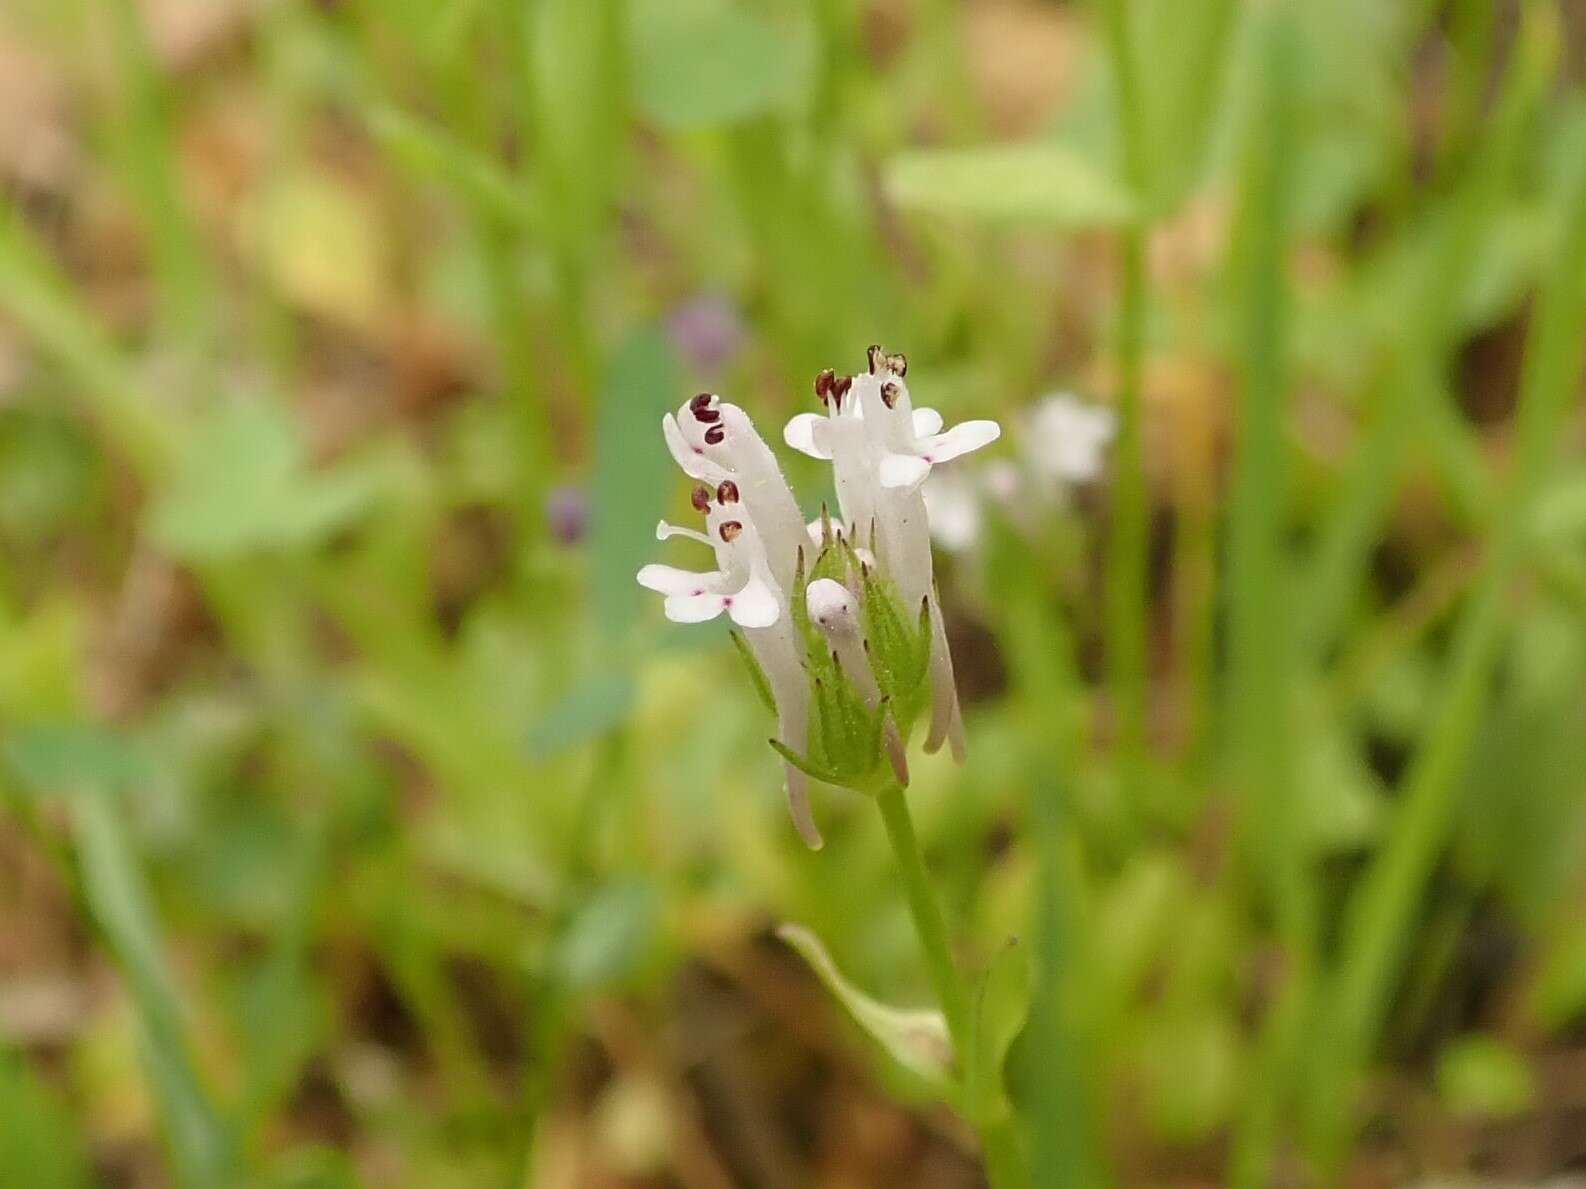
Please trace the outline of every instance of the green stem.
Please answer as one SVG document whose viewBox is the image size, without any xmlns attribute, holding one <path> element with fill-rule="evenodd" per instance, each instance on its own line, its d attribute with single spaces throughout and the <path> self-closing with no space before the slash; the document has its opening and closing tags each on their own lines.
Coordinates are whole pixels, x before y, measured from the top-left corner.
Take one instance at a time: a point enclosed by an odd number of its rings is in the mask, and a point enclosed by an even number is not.
<svg viewBox="0 0 1586 1189">
<path fill-rule="evenodd" d="M 1117 331 L 1119 429 L 1117 451 L 1116 500 L 1106 578 L 1106 644 L 1112 688 L 1116 700 L 1119 750 L 1126 779 L 1138 783 L 1144 758 L 1147 691 L 1146 672 L 1146 583 L 1148 536 L 1148 509 L 1141 424 L 1141 376 L 1146 298 L 1145 226 L 1136 220 L 1123 231 L 1119 320 Z M 1142 117 L 1126 3 L 1112 0 L 1104 6 L 1107 41 L 1113 70 L 1125 180 L 1142 203 L 1147 192 Z"/>
<path fill-rule="evenodd" d="M 877 799 L 890 842 L 897 860 L 910 910 L 925 953 L 928 975 L 956 1046 L 968 1037 L 969 997 L 960 975 L 951 957 L 944 920 L 933 894 L 908 807 L 901 788 L 893 785 L 881 793 Z"/>
<path fill-rule="evenodd" d="M 894 784 L 876 797 L 897 862 L 910 910 L 926 959 L 927 971 L 962 1066 L 968 1063 L 967 1045 L 973 1043 L 968 990 L 950 952 L 945 923 L 931 886 L 911 817 L 902 789 Z M 967 1112 L 979 1135 L 986 1174 L 992 1189 L 1016 1189 L 1029 1184 L 1012 1117 L 1006 1110 L 987 1109 L 989 1105 L 971 1101 Z"/>
</svg>

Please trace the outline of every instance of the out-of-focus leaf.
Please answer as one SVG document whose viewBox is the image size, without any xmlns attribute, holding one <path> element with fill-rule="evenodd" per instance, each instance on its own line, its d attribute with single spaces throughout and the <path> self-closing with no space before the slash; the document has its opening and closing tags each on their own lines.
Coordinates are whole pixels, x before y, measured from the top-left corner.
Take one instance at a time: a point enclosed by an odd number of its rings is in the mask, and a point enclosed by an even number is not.
<svg viewBox="0 0 1586 1189">
<path fill-rule="evenodd" d="M 1193 184 L 1200 167 L 1236 27 L 1240 7 L 1231 0 L 1204 0 L 1188 4 L 1175 0 L 1150 0 L 1133 6 L 1139 66 L 1150 195 L 1155 210 L 1171 210 Z"/>
<path fill-rule="evenodd" d="M 1458 1115 L 1496 1117 L 1517 1115 L 1527 1109 L 1534 1100 L 1536 1090 L 1533 1077 L 1522 1055 L 1511 1046 L 1492 1036 L 1476 1034 L 1460 1038 L 1445 1046 L 1439 1055 L 1436 1072 L 1436 1082 L 1440 1096 L 1449 1110 Z"/>
<path fill-rule="evenodd" d="M 1480 880 L 1491 882 L 1521 917 L 1540 926 L 1548 920 L 1586 850 L 1586 825 L 1581 818 L 1586 796 L 1586 736 L 1578 729 L 1579 707 L 1586 692 L 1586 655 L 1575 619 L 1563 611 L 1538 609 L 1517 623 L 1503 694 L 1483 719 L 1465 775 L 1458 840 L 1459 855 Z"/>
<path fill-rule="evenodd" d="M 981 1118 L 995 1110 L 1005 1097 L 1002 1073 L 1009 1048 L 1024 1026 L 1030 1007 L 1032 981 L 1029 957 L 1016 939 L 1011 939 L 995 956 L 983 977 L 975 998 L 972 1037 L 965 1076 L 970 1113 Z"/>
<path fill-rule="evenodd" d="M 961 216 L 996 221 L 1046 223 L 1071 228 L 1119 226 L 1133 219 L 1138 205 L 1124 186 L 1070 146 L 1056 142 L 1031 142 L 957 149 L 919 149 L 898 154 L 888 163 L 885 175 L 886 191 L 898 205 L 936 215 Z"/>
<path fill-rule="evenodd" d="M 324 473 L 307 470 L 300 434 L 291 419 L 276 406 L 259 401 L 217 409 L 194 433 L 172 483 L 152 508 L 152 531 L 161 544 L 178 556 L 195 560 L 220 560 L 261 548 L 279 548 L 311 544 L 344 527 L 367 507 L 379 484 L 378 471 L 350 463 Z"/>
<path fill-rule="evenodd" d="M 1586 474 L 1577 471 L 1563 475 L 1537 501 L 1532 518 L 1535 535 L 1543 546 L 1575 541 L 1586 534 Z"/>
<path fill-rule="evenodd" d="M 544 760 L 605 733 L 626 720 L 632 709 L 635 694 L 633 678 L 627 673 L 609 673 L 595 676 L 583 682 L 550 708 L 529 733 L 528 747 L 535 760 Z"/>
<path fill-rule="evenodd" d="M 615 0 L 540 0 L 529 8 L 528 71 L 533 83 L 537 173 L 545 203 L 544 212 L 555 237 L 551 241 L 567 266 L 580 274 L 589 264 L 588 256 L 605 230 L 612 199 L 616 163 L 620 160 L 622 119 L 626 108 L 622 16 L 625 6 Z"/>
<path fill-rule="evenodd" d="M 586 991 L 624 981 L 640 969 L 645 959 L 653 952 L 659 913 L 659 899 L 655 885 L 643 879 L 629 879 L 603 887 L 574 915 L 555 950 L 554 963 L 562 983 L 573 990 Z"/>
<path fill-rule="evenodd" d="M 500 218 L 519 225 L 533 224 L 536 214 L 525 184 L 492 160 L 453 139 L 446 132 L 389 105 L 372 107 L 367 116 L 371 131 L 385 149 L 415 173 L 441 181 Z"/>
<path fill-rule="evenodd" d="M 1143 1034 L 1140 1052 L 1148 1090 L 1148 1104 L 1153 1120 L 1165 1135 L 1184 1142 L 1204 1137 L 1228 1119 L 1241 1063 L 1234 1026 L 1215 1010 L 1188 1013 L 1171 1013 L 1150 1023 Z"/>
<path fill-rule="evenodd" d="M 855 1021 L 900 1065 L 921 1077 L 940 1085 L 951 1081 L 954 1061 L 952 1044 L 944 1016 L 936 1009 L 901 1009 L 879 1002 L 852 985 L 842 974 L 821 942 L 810 930 L 798 925 L 785 924 L 778 928 L 778 937 L 804 957 L 830 992 L 838 999 Z"/>
<path fill-rule="evenodd" d="M 1324 852 L 1356 848 L 1369 842 L 1381 827 L 1383 804 L 1380 782 L 1356 749 L 1339 733 L 1324 730 L 1313 734 L 1300 766 L 1302 828 L 1310 845 Z"/>
<path fill-rule="evenodd" d="M 735 122 L 796 105 L 810 78 L 810 44 L 807 36 L 793 36 L 752 12 L 718 0 L 639 0 L 630 16 L 630 44 L 635 100 L 645 115 L 663 126 L 679 129 Z"/>
<path fill-rule="evenodd" d="M 276 178 L 242 211 L 239 235 L 245 251 L 284 298 L 311 313 L 367 333 L 380 330 L 391 291 L 388 261 L 390 246 L 383 234 L 381 214 L 366 194 L 328 173 L 301 172 Z"/>
<path fill-rule="evenodd" d="M 596 454 L 592 486 L 592 560 L 593 608 L 600 633 L 619 642 L 633 625 L 643 592 L 634 578 L 640 566 L 659 550 L 654 534 L 675 472 L 660 434 L 661 415 L 681 402 L 677 363 L 668 342 L 654 329 L 637 330 L 615 352 L 602 390 L 596 420 Z"/>
<path fill-rule="evenodd" d="M 1575 921 L 1563 930 L 1550 936 L 1540 968 L 1527 996 L 1528 1009 L 1538 1022 L 1549 1030 L 1561 1029 L 1576 1020 L 1586 1016 L 1586 921 Z"/>
<path fill-rule="evenodd" d="M 36 795 L 88 792 L 116 792 L 148 778 L 152 770 L 147 758 L 123 732 L 81 724 L 50 724 L 19 728 L 5 744 L 4 757 L 21 784 Z"/>
<path fill-rule="evenodd" d="M 33 1187 L 37 1189 L 86 1189 L 93 1182 L 81 1136 L 65 1106 L 35 1077 L 20 1057 L 8 1050 L 0 1049 L 0 1150 L 0 1184 Z"/>
<path fill-rule="evenodd" d="M 79 701 L 79 665 L 87 633 L 84 611 L 68 592 L 62 592 L 33 608 L 25 620 L 14 622 L 0 609 L 0 629 L 5 635 L 5 647 L 0 649 L 0 711 L 12 724 L 36 718 L 72 715 Z"/>
<path fill-rule="evenodd" d="M 1144 978 L 1179 905 L 1189 893 L 1188 881 L 1181 862 L 1163 852 L 1138 855 L 1107 892 L 1099 907 L 1095 936 L 1106 939 L 1106 944 L 1097 947 L 1098 974 L 1102 987 L 1101 1002 L 1120 1006 L 1129 1001 Z"/>
<path fill-rule="evenodd" d="M 146 1065 L 180 1183 L 188 1189 L 218 1189 L 227 1184 L 231 1156 L 230 1139 L 202 1087 L 184 1035 L 181 1005 L 164 959 L 153 907 L 129 847 L 129 838 L 115 801 L 104 797 L 79 797 L 73 802 L 72 823 L 87 905 L 126 977 L 140 1021 Z"/>
</svg>

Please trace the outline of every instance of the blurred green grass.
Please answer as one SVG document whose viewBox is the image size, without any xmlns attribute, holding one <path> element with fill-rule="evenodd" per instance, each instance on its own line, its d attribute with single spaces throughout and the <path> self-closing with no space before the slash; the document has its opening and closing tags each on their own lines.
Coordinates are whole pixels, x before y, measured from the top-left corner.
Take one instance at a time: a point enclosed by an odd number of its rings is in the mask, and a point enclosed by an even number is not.
<svg viewBox="0 0 1586 1189">
<path fill-rule="evenodd" d="M 785 919 L 811 926 L 855 983 L 892 1002 L 928 996 L 878 822 L 848 802 L 817 805 L 831 845 L 810 856 L 786 826 L 760 709 L 721 634 L 668 627 L 632 582 L 657 518 L 684 506 L 655 421 L 701 386 L 737 398 L 766 430 L 810 404 L 809 379 L 878 341 L 908 350 L 916 392 L 949 414 L 999 417 L 1016 456 L 1032 402 L 1060 388 L 1118 407 L 1123 427 L 1104 480 L 1064 500 L 990 509 L 976 547 L 943 562 L 943 587 L 968 707 L 969 765 L 921 761 L 909 796 L 966 963 L 983 970 L 1017 934 L 1036 964 L 1035 994 L 1008 1072 L 1040 1185 L 1382 1183 L 1381 1168 L 1462 1171 L 1482 1161 L 1520 1177 L 1571 1167 L 1586 1018 L 1586 555 L 1580 356 L 1586 337 L 1586 15 L 1574 2 L 771 0 L 11 0 L 0 19 L 0 961 L 0 1185 L 153 1185 L 974 1184 L 973 1157 L 907 1076 L 880 1063 L 768 936 Z M 887 1141 L 861 1142 L 848 1118 L 892 1119 Z M 801 491 L 823 480 L 790 456 Z"/>
</svg>

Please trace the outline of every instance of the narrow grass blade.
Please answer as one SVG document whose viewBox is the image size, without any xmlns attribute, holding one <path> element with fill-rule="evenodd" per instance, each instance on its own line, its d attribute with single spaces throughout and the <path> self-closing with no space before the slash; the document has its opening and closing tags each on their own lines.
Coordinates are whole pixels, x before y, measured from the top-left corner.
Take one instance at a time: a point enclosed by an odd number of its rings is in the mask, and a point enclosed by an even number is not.
<svg viewBox="0 0 1586 1189">
<path fill-rule="evenodd" d="M 1539 300 L 1528 347 L 1516 428 L 1517 444 L 1502 503 L 1496 516 L 1484 571 L 1459 621 L 1439 700 L 1404 783 L 1400 809 L 1390 836 L 1348 904 L 1338 969 L 1323 1000 L 1324 1015 L 1317 1040 L 1306 1117 L 1307 1148 L 1313 1160 L 1325 1169 L 1336 1166 L 1352 1126 L 1351 1081 L 1371 1054 L 1402 967 L 1408 934 L 1433 866 L 1446 839 L 1462 766 L 1486 701 L 1505 626 L 1505 599 L 1522 557 L 1531 508 L 1546 479 L 1562 420 L 1578 381 L 1586 328 L 1586 153 L 1580 152 L 1578 146 L 1564 191 L 1565 233 Z"/>
<path fill-rule="evenodd" d="M 202 1086 L 186 1040 L 177 993 L 165 964 L 152 905 L 128 845 L 126 829 L 110 796 L 86 791 L 73 798 L 72 825 L 86 903 L 124 975 L 141 1025 L 150 1082 L 160 1111 L 178 1183 L 186 1189 L 221 1189 L 230 1184 L 231 1140 Z"/>
</svg>

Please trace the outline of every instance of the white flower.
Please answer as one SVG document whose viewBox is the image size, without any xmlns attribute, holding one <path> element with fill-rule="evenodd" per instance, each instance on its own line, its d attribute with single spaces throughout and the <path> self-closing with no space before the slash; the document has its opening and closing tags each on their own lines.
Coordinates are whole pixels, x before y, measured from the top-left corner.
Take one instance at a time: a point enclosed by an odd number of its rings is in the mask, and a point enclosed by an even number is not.
<svg viewBox="0 0 1586 1189">
<path fill-rule="evenodd" d="M 932 633 L 931 663 L 932 715 L 925 746 L 931 753 L 950 740 L 955 757 L 963 757 L 962 728 L 950 656 L 932 575 L 928 514 L 919 488 L 934 466 L 989 444 L 1001 434 L 994 421 L 967 421 L 943 433 L 941 416 L 932 409 L 914 409 L 905 380 L 907 360 L 873 345 L 868 352 L 868 373 L 848 378 L 824 371 L 816 380 L 816 393 L 826 406 L 826 415 L 804 414 L 791 419 L 783 434 L 789 445 L 815 458 L 832 460 L 836 490 L 843 517 L 862 541 L 868 538 L 907 607 L 928 603 Z"/>
<path fill-rule="evenodd" d="M 694 507 L 706 514 L 706 533 L 661 521 L 656 531 L 659 540 L 682 535 L 713 547 L 719 568 L 711 572 L 696 572 L 659 564 L 645 565 L 638 573 L 639 584 L 665 595 L 665 615 L 674 622 L 695 623 L 715 618 L 724 611 L 742 628 L 767 628 L 778 621 L 785 599 L 770 573 L 769 560 L 755 528 L 740 503 L 738 487 L 732 479 L 722 479 L 713 495 L 703 484 L 693 491 Z"/>
<path fill-rule="evenodd" d="M 1057 393 L 1043 398 L 1028 415 L 1020 419 L 1018 438 L 1022 466 L 1001 458 L 977 467 L 959 469 L 933 476 L 922 486 L 934 541 L 949 552 L 966 552 L 974 547 L 982 533 L 987 501 L 1000 503 L 1017 522 L 1066 498 L 1069 488 L 1100 477 L 1107 448 L 1116 431 L 1116 415 L 1108 408 L 1086 404 L 1069 394 Z"/>
<path fill-rule="evenodd" d="M 938 545 L 951 552 L 965 552 L 978 541 L 982 528 L 981 492 L 977 480 L 978 476 L 957 469 L 940 475 L 935 475 L 923 486 L 922 493 L 928 513 L 931 535 Z"/>
<path fill-rule="evenodd" d="M 807 537 L 803 520 L 774 456 L 742 409 L 703 392 L 663 418 L 662 433 L 675 460 L 687 474 L 714 486 L 695 489 L 694 508 L 706 513 L 705 533 L 661 523 L 657 537 L 681 535 L 704 541 L 716 550 L 718 570 L 701 575 L 654 564 L 639 570 L 639 583 L 666 595 L 665 612 L 673 621 L 692 622 L 726 613 L 744 630 L 744 640 L 770 686 L 778 718 L 778 736 L 786 747 L 801 751 L 807 745 L 809 691 L 796 632 L 789 611 L 789 596 Z M 810 810 L 807 777 L 793 765 L 784 762 L 785 784 L 791 817 L 808 846 L 819 847 L 823 842 Z"/>
<path fill-rule="evenodd" d="M 1028 416 L 1023 433 L 1024 452 L 1032 471 L 1039 476 L 1065 484 L 1089 483 L 1100 475 L 1107 447 L 1116 432 L 1117 418 L 1111 409 L 1085 403 L 1069 393 L 1053 393 L 1043 398 Z"/>
<path fill-rule="evenodd" d="M 1001 428 L 993 420 L 970 420 L 942 433 L 943 419 L 935 409 L 914 409 L 904 380 L 907 364 L 903 355 L 884 355 L 878 347 L 871 347 L 869 375 L 842 379 L 827 371 L 817 380 L 817 393 L 828 406 L 828 415 L 802 414 L 791 419 L 783 432 L 788 445 L 814 458 L 834 461 L 846 437 L 855 436 L 857 430 L 834 428 L 834 422 L 870 420 L 865 437 L 875 465 L 876 476 L 883 488 L 913 488 L 924 480 L 934 466 L 973 451 L 999 438 Z"/>
<path fill-rule="evenodd" d="M 657 537 L 686 536 L 713 548 L 717 568 L 698 572 L 653 563 L 639 570 L 639 583 L 664 595 L 666 616 L 677 622 L 698 622 L 726 614 L 742 629 L 745 644 L 766 679 L 778 717 L 777 750 L 783 755 L 790 808 L 799 832 L 812 847 L 822 841 L 809 811 L 806 774 L 866 790 L 908 781 L 904 739 L 929 700 L 928 752 L 950 741 L 955 758 L 963 758 L 962 724 L 931 562 L 929 521 L 921 487 L 934 466 L 993 442 L 1001 432 L 994 421 L 968 421 L 943 433 L 941 417 L 930 409 L 914 410 L 905 383 L 906 359 L 870 348 L 868 373 L 850 378 L 823 371 L 815 386 L 827 413 L 796 416 L 785 429 L 786 442 L 803 452 L 832 462 L 841 518 L 805 524 L 774 456 L 742 409 L 703 392 L 663 419 L 663 435 L 678 466 L 700 483 L 692 503 L 705 517 L 704 531 L 661 523 Z"/>
</svg>

